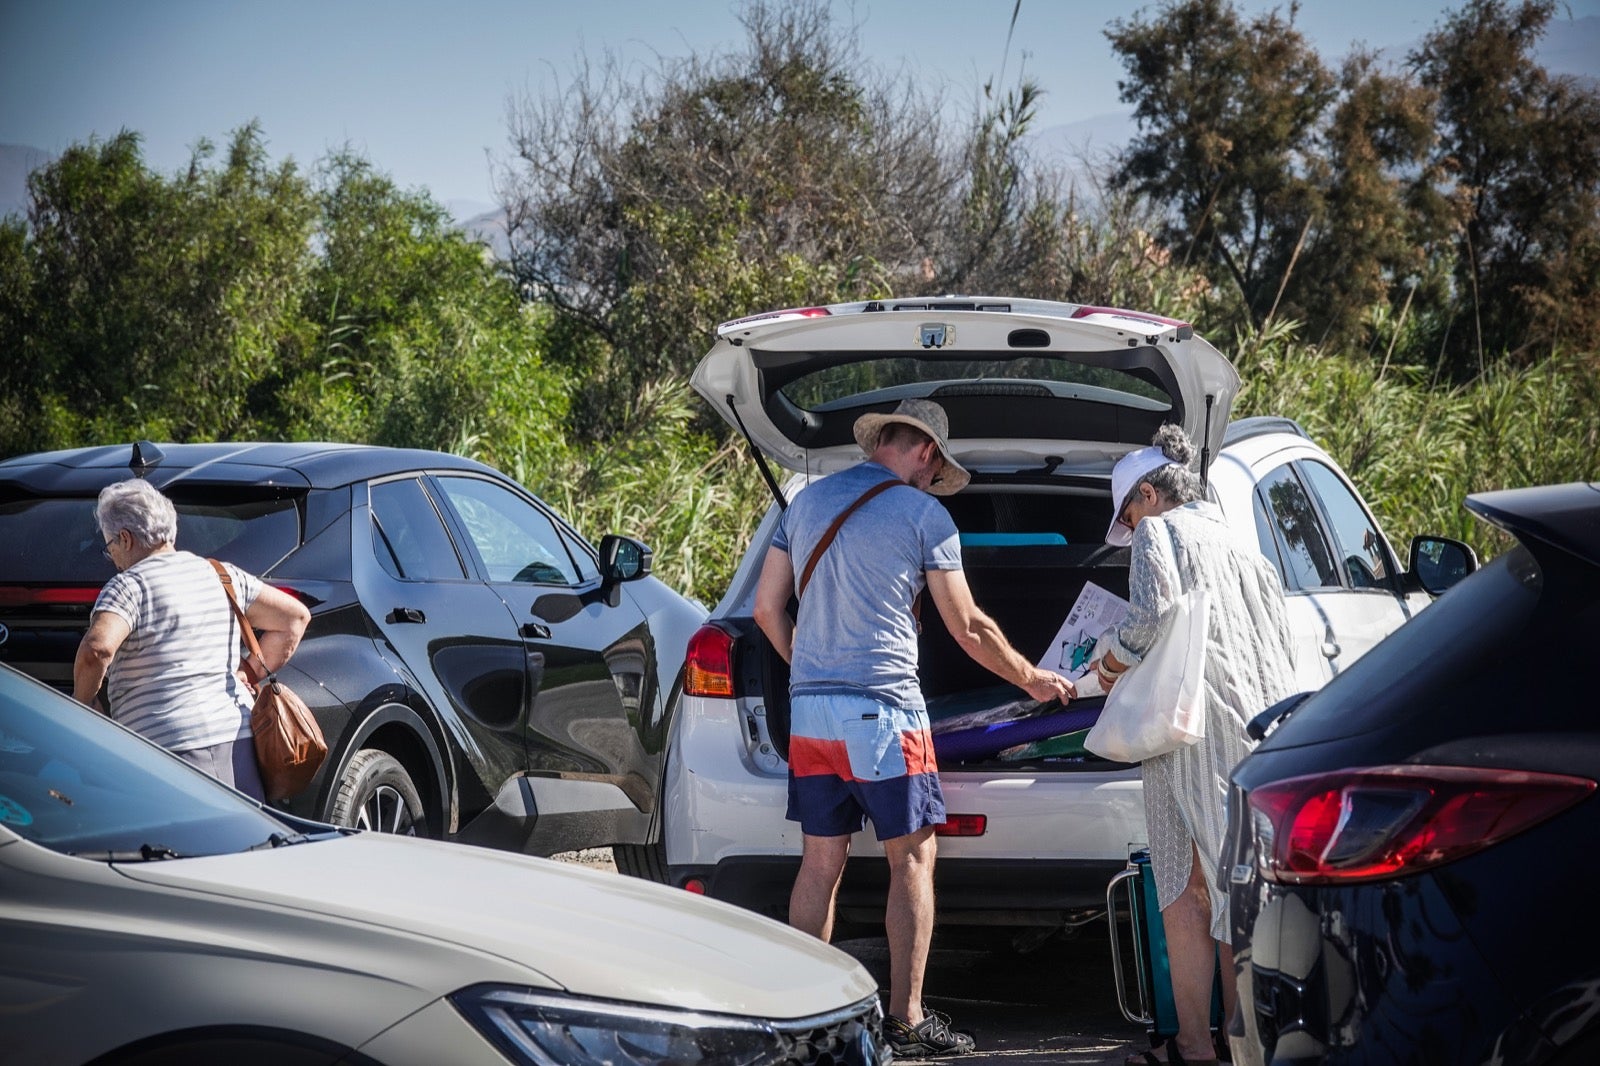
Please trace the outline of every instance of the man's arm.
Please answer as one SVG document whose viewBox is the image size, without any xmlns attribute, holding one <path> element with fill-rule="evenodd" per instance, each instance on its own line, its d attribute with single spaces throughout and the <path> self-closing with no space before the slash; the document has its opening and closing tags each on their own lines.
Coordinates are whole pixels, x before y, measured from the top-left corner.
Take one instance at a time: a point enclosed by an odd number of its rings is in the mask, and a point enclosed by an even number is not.
<svg viewBox="0 0 1600 1066">
<path fill-rule="evenodd" d="M 260 630 L 258 640 L 265 669 L 270 674 L 289 662 L 310 620 L 310 612 L 299 600 L 270 585 L 263 584 L 257 596 L 245 614 L 253 629 Z"/>
<path fill-rule="evenodd" d="M 788 615 L 787 606 L 794 590 L 794 575 L 791 561 L 787 552 L 770 547 L 764 560 L 755 596 L 754 617 L 769 641 L 786 662 L 792 662 L 794 622 Z"/>
<path fill-rule="evenodd" d="M 96 700 L 109 668 L 116 654 L 131 632 L 128 622 L 118 614 L 103 610 L 94 614 L 89 628 L 81 640 L 75 656 L 73 673 L 74 683 L 73 696 L 77 701 L 100 710 Z"/>
<path fill-rule="evenodd" d="M 949 633 L 972 659 L 1010 683 L 1017 684 L 1037 700 L 1059 699 L 1064 702 L 1076 694 L 1071 682 L 1055 673 L 1037 668 L 1026 660 L 1010 645 L 996 623 L 976 605 L 962 570 L 928 570 L 926 576 L 928 589 Z"/>
</svg>

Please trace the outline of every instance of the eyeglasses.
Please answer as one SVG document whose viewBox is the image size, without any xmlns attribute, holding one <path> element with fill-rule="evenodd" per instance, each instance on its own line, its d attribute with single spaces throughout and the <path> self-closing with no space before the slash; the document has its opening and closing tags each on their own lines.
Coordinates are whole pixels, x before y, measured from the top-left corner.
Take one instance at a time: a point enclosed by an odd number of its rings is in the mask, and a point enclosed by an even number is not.
<svg viewBox="0 0 1600 1066">
<path fill-rule="evenodd" d="M 1116 518 L 1116 522 L 1131 531 L 1135 528 L 1129 518 L 1129 511 L 1133 501 L 1129 500 L 1123 507 Z"/>
<path fill-rule="evenodd" d="M 114 545 L 119 543 L 120 539 L 120 535 L 105 542 L 102 550 L 102 554 L 107 561 L 112 561 L 111 548 Z"/>
</svg>

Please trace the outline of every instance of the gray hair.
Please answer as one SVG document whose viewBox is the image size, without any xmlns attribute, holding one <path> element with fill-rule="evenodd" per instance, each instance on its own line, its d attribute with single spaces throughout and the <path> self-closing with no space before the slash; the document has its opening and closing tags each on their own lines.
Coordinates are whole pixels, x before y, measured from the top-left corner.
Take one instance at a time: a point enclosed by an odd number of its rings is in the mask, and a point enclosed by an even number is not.
<svg viewBox="0 0 1600 1066">
<path fill-rule="evenodd" d="M 1151 440 L 1151 445 L 1160 448 L 1163 454 L 1170 462 L 1153 470 L 1133 486 L 1116 513 L 1121 514 L 1122 510 L 1138 491 L 1139 485 L 1147 483 L 1161 496 L 1179 506 L 1202 498 L 1202 486 L 1198 475 L 1188 467 L 1195 454 L 1194 446 L 1180 425 L 1167 423 L 1161 426 Z"/>
<path fill-rule="evenodd" d="M 177 531 L 177 515 L 174 505 L 169 499 L 143 479 L 134 478 L 109 485 L 100 492 L 95 510 L 95 520 L 103 539 L 109 539 L 124 530 L 128 531 L 141 547 L 152 548 L 175 542 Z"/>
</svg>

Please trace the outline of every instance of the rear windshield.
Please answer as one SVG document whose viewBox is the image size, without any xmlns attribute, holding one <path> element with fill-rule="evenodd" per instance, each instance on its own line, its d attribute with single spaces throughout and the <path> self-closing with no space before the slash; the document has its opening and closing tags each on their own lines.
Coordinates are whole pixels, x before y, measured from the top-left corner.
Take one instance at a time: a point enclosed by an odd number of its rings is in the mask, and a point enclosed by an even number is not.
<svg viewBox="0 0 1600 1066">
<path fill-rule="evenodd" d="M 101 585 L 115 573 L 115 567 L 102 555 L 103 541 L 93 519 L 95 499 L 19 497 L 0 498 L 0 584 L 49 583 Z M 221 558 L 257 575 L 263 573 L 300 544 L 300 522 L 294 498 L 260 498 L 259 492 L 209 491 L 204 502 L 175 499 L 178 516 L 177 547 L 204 556 Z"/>
<path fill-rule="evenodd" d="M 1026 356 L 1007 359 L 957 360 L 902 357 L 878 358 L 823 367 L 782 385 L 779 392 L 800 409 L 819 412 L 910 397 L 949 396 L 979 390 L 987 394 L 999 394 L 1009 388 L 1060 398 L 1086 399 L 1156 411 L 1170 410 L 1170 397 L 1154 383 L 1120 370 L 1081 364 L 1057 357 Z"/>
</svg>

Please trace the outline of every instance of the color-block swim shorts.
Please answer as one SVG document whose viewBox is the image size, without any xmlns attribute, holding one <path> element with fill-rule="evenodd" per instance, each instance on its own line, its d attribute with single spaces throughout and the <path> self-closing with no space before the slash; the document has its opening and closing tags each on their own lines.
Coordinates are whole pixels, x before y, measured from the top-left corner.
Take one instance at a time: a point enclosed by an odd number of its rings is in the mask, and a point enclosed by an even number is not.
<svg viewBox="0 0 1600 1066">
<path fill-rule="evenodd" d="M 829 837 L 854 834 L 870 819 L 878 841 L 903 836 L 947 819 L 926 711 L 895 708 L 863 695 L 797 695 L 792 699 L 788 820 L 799 822 L 805 835 Z"/>
</svg>

